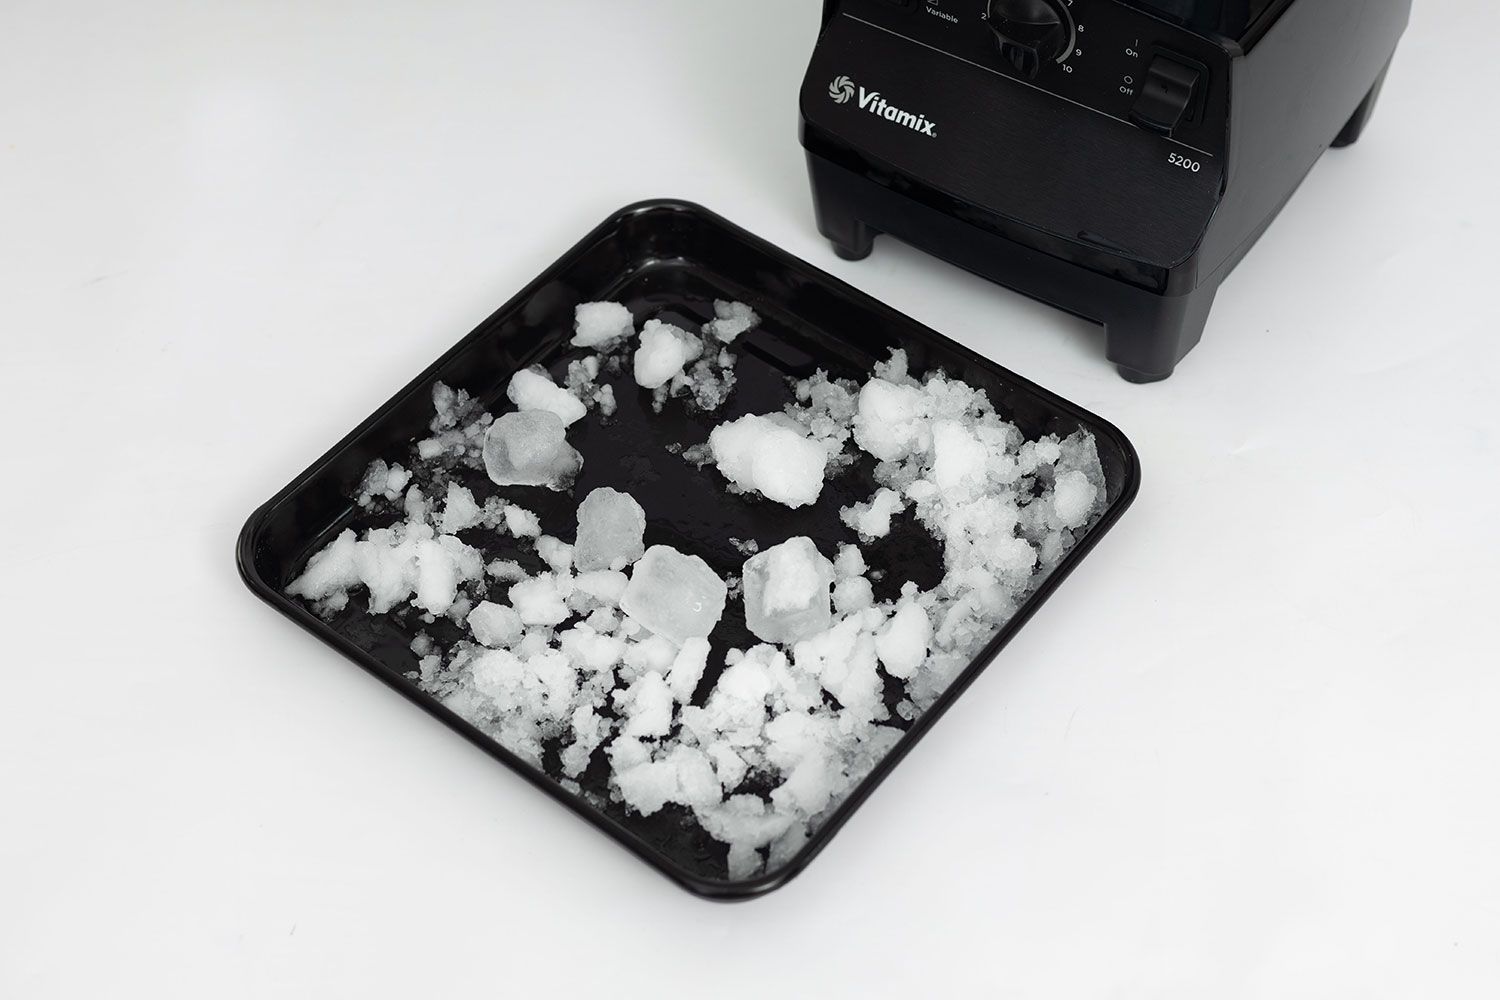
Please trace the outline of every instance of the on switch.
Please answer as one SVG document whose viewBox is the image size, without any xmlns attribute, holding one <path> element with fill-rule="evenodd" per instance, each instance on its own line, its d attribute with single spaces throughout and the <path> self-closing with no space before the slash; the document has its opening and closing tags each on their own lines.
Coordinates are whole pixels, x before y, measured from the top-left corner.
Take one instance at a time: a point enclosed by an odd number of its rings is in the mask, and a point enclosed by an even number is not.
<svg viewBox="0 0 1500 1000">
<path fill-rule="evenodd" d="M 1200 78 L 1199 71 L 1162 55 L 1156 55 L 1149 66 L 1142 86 L 1131 109 L 1131 119 L 1144 127 L 1169 135 L 1176 127 L 1191 103 Z"/>
</svg>

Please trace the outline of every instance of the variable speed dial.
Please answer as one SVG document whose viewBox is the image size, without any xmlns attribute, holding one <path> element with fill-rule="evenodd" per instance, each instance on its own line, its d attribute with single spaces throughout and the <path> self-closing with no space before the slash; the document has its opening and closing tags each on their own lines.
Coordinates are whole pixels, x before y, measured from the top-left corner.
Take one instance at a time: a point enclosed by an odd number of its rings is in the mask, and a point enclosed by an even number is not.
<svg viewBox="0 0 1500 1000">
<path fill-rule="evenodd" d="M 1001 54 L 1016 71 L 1028 77 L 1034 77 L 1043 62 L 1060 61 L 1072 50 L 1075 34 L 1074 24 L 1063 0 L 989 0 L 987 21 L 998 42 Z"/>
</svg>

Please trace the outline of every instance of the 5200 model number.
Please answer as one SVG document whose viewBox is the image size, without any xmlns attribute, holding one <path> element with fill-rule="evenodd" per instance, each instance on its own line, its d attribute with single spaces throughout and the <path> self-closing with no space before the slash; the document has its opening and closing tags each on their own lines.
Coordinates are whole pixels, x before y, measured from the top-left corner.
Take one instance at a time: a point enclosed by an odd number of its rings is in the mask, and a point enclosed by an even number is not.
<svg viewBox="0 0 1500 1000">
<path fill-rule="evenodd" d="M 1195 173 L 1201 171 L 1201 163 L 1174 152 L 1169 154 L 1168 160 L 1170 164 Z"/>
</svg>

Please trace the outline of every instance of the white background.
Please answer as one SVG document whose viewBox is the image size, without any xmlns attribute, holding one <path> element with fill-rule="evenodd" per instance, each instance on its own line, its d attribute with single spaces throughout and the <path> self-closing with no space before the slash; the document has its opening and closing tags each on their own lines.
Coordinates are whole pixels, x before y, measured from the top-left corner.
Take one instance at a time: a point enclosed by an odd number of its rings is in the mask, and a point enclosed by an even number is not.
<svg viewBox="0 0 1500 1000">
<path fill-rule="evenodd" d="M 1104 363 L 1100 331 L 884 240 L 866 263 L 837 262 L 815 231 L 796 132 L 796 90 L 817 29 L 815 0 L 594 3 L 6 3 L 0 10 L 0 413 L 6 433 L 0 547 L 5 654 L 0 699 L 0 997 L 525 996 L 1493 997 L 1500 986 L 1500 667 L 1495 638 L 1499 438 L 1496 297 L 1496 5 L 1419 4 L 1371 128 L 1357 147 L 1328 154 L 1220 294 L 1205 340 L 1166 384 L 1129 386 Z M 1142 453 L 1145 483 L 1134 510 L 805 873 L 771 897 L 731 907 L 692 898 L 250 596 L 232 566 L 234 536 L 249 512 L 615 207 L 658 194 L 692 198 L 1120 424 Z"/>
</svg>

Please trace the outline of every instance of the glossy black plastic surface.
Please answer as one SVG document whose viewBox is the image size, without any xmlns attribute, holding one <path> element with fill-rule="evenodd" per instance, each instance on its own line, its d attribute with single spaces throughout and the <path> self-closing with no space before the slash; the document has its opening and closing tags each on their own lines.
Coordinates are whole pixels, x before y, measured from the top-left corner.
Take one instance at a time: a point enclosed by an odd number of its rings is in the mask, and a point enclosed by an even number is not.
<svg viewBox="0 0 1500 1000">
<path fill-rule="evenodd" d="M 613 215 L 249 518 L 239 540 L 238 567 L 250 588 L 273 607 L 376 675 L 692 892 L 715 898 L 742 898 L 776 888 L 803 868 L 879 782 L 1104 534 L 1135 497 L 1140 474 L 1132 446 L 1114 427 L 698 207 L 675 200 L 632 205 Z M 915 371 L 944 370 L 988 391 L 997 408 L 1030 435 L 1089 428 L 1096 438 L 1108 486 L 1108 508 L 1098 523 L 950 688 L 789 864 L 746 882 L 724 878 L 724 848 L 703 836 L 686 812 L 671 806 L 647 820 L 612 804 L 599 808 L 565 790 L 447 710 L 406 676 L 417 665 L 408 645 L 419 627 L 442 639 L 443 620 L 433 627 L 398 615 L 367 616 L 359 600 L 327 622 L 282 592 L 310 555 L 345 526 L 370 523 L 348 500 L 371 459 L 402 460 L 431 417 L 431 388 L 439 380 L 470 391 L 494 410 L 503 406 L 503 388 L 515 370 L 540 362 L 560 373 L 577 353 L 567 345 L 573 309 L 581 301 L 616 299 L 630 306 L 639 323 L 653 316 L 694 325 L 709 317 L 714 297 L 747 300 L 763 317 L 763 325 L 737 343 L 739 384 L 723 410 L 711 418 L 690 415 L 678 401 L 654 415 L 647 396 L 628 382 L 615 384 L 620 409 L 610 421 L 592 417 L 571 429 L 569 439 L 585 456 L 584 472 L 571 495 L 516 488 L 505 493 L 540 514 L 545 532 L 572 539 L 577 496 L 606 483 L 628 490 L 641 501 L 648 514 L 647 544 L 670 543 L 701 555 L 723 574 L 737 571 L 744 557 L 728 540 L 736 536 L 770 544 L 805 533 L 827 548 L 854 539 L 838 518 L 839 507 L 869 492 L 869 463 L 829 482 L 817 505 L 798 511 L 727 494 L 711 470 L 703 473 L 666 450 L 667 444 L 702 442 L 713 423 L 745 413 L 774 411 L 791 399 L 787 377 L 806 377 L 819 367 L 841 376 L 862 377 L 896 345 L 907 349 Z M 892 596 L 907 577 L 929 585 L 941 574 L 939 553 L 914 527 L 865 550 L 872 567 L 888 571 L 876 596 Z M 717 650 L 752 644 L 738 602 L 731 601 L 713 639 Z M 713 662 L 697 695 L 705 696 L 719 672 Z M 607 774 L 585 774 L 601 790 Z M 495 489 L 480 477 L 474 485 L 488 494 Z M 517 557 L 496 547 L 485 556 Z"/>
<path fill-rule="evenodd" d="M 1262 28 L 1289 4 L 1290 0 L 1125 0 L 1129 5 L 1154 14 L 1162 18 L 1203 33 L 1219 35 L 1230 39 L 1243 40 Z"/>
</svg>

